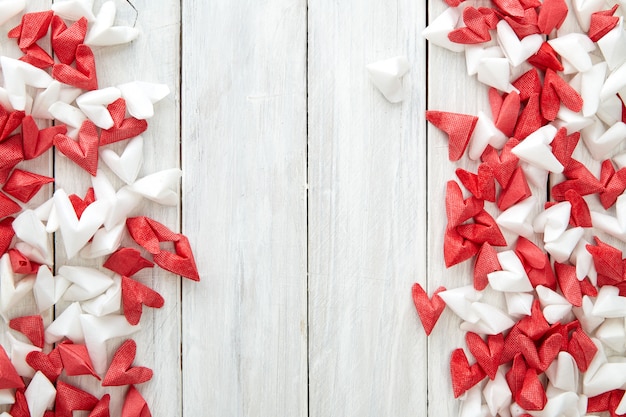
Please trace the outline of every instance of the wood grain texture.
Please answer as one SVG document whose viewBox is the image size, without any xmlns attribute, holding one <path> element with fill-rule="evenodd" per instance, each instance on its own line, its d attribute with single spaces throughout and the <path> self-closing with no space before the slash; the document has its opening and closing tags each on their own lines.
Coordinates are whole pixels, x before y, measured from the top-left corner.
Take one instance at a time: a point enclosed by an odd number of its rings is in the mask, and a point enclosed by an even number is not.
<svg viewBox="0 0 626 417">
<path fill-rule="evenodd" d="M 183 231 L 189 235 L 203 281 L 183 283 L 183 411 L 186 416 L 307 416 L 306 196 L 306 0 L 278 0 L 270 1 L 184 0 L 183 5 L 182 143 L 183 155 Z"/>
<path fill-rule="evenodd" d="M 338 416 L 395 416 L 426 415 L 426 342 L 411 300 L 411 285 L 418 281 L 425 285 L 426 273 L 425 222 L 426 148 L 423 113 L 425 102 L 425 45 L 419 34 L 425 22 L 425 8 L 422 2 L 336 1 L 309 1 L 309 345 L 310 415 L 315 417 Z M 407 55 L 412 70 L 404 77 L 405 99 L 401 104 L 390 104 L 372 84 L 365 68 L 366 64 L 398 55 Z"/>
<path fill-rule="evenodd" d="M 126 1 L 116 0 L 117 14 L 115 24 L 135 26 L 141 31 L 140 36 L 130 44 L 126 45 L 93 48 L 96 60 L 99 87 L 102 88 L 136 80 L 167 84 L 171 91 L 170 95 L 156 105 L 154 118 L 148 120 L 148 129 L 144 134 L 144 161 L 138 177 L 165 169 L 179 167 L 180 162 L 179 81 L 180 59 L 180 3 L 164 0 L 160 1 L 136 0 L 132 2 L 137 11 Z M 144 308 L 140 330 L 132 336 L 137 341 L 137 354 L 134 364 L 154 369 L 154 379 L 137 387 L 144 397 L 155 415 L 181 415 L 182 399 L 180 348 L 180 279 L 156 266 L 150 271 L 145 270 L 132 277 L 159 292 L 165 298 L 165 306 L 158 310 Z M 91 183 L 89 174 L 57 152 L 55 162 L 56 186 L 65 190 L 68 194 L 76 193 L 83 197 Z M 66 381 L 76 384 L 98 396 L 106 392 L 111 393 L 111 416 L 119 415 L 127 387 L 102 388 L 99 382 L 90 377 L 67 377 Z M 179 216 L 180 206 L 165 207 L 146 201 L 132 214 L 150 216 L 174 230 L 179 230 Z M 61 239 L 57 233 L 56 246 L 56 268 L 65 265 L 86 265 L 100 268 L 105 258 L 86 260 L 77 256 L 68 261 Z M 99 166 L 117 189 L 124 185 L 101 160 Z M 106 344 L 111 356 L 125 338 L 112 340 Z M 124 151 L 127 141 L 107 146 L 118 152 Z M 122 245 L 137 247 L 127 234 Z M 97 12 L 104 1 L 96 0 L 93 8 Z M 57 314 L 64 308 L 60 305 Z"/>
</svg>

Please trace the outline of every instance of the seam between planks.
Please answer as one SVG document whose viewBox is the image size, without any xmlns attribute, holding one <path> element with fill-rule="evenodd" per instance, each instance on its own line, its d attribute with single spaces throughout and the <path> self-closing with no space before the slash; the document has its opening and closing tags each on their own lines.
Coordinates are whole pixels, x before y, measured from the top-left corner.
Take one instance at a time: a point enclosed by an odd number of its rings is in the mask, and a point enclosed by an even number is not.
<svg viewBox="0 0 626 417">
<path fill-rule="evenodd" d="M 306 251 L 306 295 L 305 299 L 306 305 L 306 356 L 307 360 L 306 367 L 307 394 L 306 403 L 306 415 L 310 417 L 310 340 L 309 311 L 310 307 L 309 300 L 310 257 L 309 229 L 310 199 L 309 176 L 309 0 L 306 0 L 305 23 L 305 30 L 306 34 L 305 45 L 305 90 L 306 94 L 305 103 L 305 124 L 306 137 L 305 148 L 305 188 L 306 194 L 305 198 L 306 210 L 306 241 L 305 245 Z"/>
<path fill-rule="evenodd" d="M 178 105 L 179 127 L 178 131 L 179 137 L 179 167 L 184 173 L 183 166 L 183 130 L 182 126 L 183 120 L 183 104 L 184 100 L 183 89 L 183 62 L 184 58 L 183 49 L 183 34 L 184 16 L 183 9 L 185 4 L 185 0 L 179 0 L 179 58 L 178 63 L 179 67 L 178 76 L 178 87 L 179 107 Z M 179 374 L 180 394 L 180 401 L 178 407 L 181 417 L 184 416 L 184 406 L 185 390 L 184 383 L 185 379 L 183 375 L 184 363 L 183 345 L 184 339 L 184 330 L 183 288 L 183 279 L 178 276 L 179 298 L 179 315 L 180 319 L 179 332 L 179 358 L 180 370 Z M 183 180 L 184 176 L 181 176 L 179 186 L 179 229 L 182 234 L 183 230 L 183 218 L 184 214 L 183 205 L 183 200 L 184 184 Z"/>
</svg>

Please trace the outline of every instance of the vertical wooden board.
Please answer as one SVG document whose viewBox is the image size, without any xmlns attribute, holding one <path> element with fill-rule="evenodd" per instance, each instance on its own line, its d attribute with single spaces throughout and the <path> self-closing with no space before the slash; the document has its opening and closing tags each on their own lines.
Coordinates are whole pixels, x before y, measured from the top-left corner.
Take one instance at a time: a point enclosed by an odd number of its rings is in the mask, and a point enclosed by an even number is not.
<svg viewBox="0 0 626 417">
<path fill-rule="evenodd" d="M 309 345 L 310 415 L 314 417 L 341 416 L 393 416 L 426 415 L 426 341 L 411 300 L 411 286 L 415 281 L 425 285 L 426 269 L 425 213 L 426 151 L 423 114 L 426 96 L 425 44 L 419 34 L 424 25 L 426 9 L 423 2 L 332 1 L 316 0 L 309 3 Z M 406 55 L 412 68 L 404 78 L 405 100 L 399 104 L 390 104 L 370 81 L 365 66 L 370 63 L 398 55 Z"/>
<path fill-rule="evenodd" d="M 183 231 L 190 235 L 202 282 L 183 282 L 183 413 L 187 416 L 307 416 L 306 157 L 306 1 L 287 0 L 248 2 L 185 0 L 183 4 L 182 144 L 183 154 Z"/>
<path fill-rule="evenodd" d="M 130 44 L 93 48 L 96 61 L 99 88 L 114 86 L 134 80 L 167 84 L 171 94 L 156 104 L 154 117 L 148 120 L 148 129 L 144 133 L 143 164 L 138 177 L 180 166 L 180 75 L 180 3 L 164 0 L 155 1 L 135 0 L 131 2 L 116 0 L 117 12 L 115 24 L 134 26 L 140 30 L 140 36 Z M 147 366 L 155 371 L 152 380 L 137 387 L 155 415 L 180 415 L 182 407 L 181 396 L 182 387 L 180 349 L 180 279 L 156 266 L 151 270 L 145 270 L 132 277 L 159 292 L 165 300 L 164 307 L 157 310 L 145 308 L 140 323 L 141 329 L 131 337 L 137 342 L 137 353 L 134 364 L 138 366 Z M 63 188 L 68 194 L 75 193 L 82 197 L 91 185 L 91 176 L 57 151 L 55 159 L 55 175 L 57 188 Z M 143 215 L 153 218 L 176 232 L 180 227 L 179 206 L 165 207 L 146 200 L 130 215 Z M 102 388 L 99 381 L 89 377 L 68 377 L 66 381 L 76 384 L 100 397 L 106 392 L 111 394 L 111 414 L 119 416 L 127 387 Z M 84 265 L 98 268 L 111 275 L 102 265 L 106 258 L 84 259 L 78 255 L 68 260 L 63 246 L 61 233 L 56 234 L 56 268 L 65 265 Z M 100 159 L 99 166 L 117 190 L 124 184 Z M 125 338 L 108 341 L 109 359 Z M 128 140 L 106 146 L 119 153 L 123 152 Z M 122 246 L 138 247 L 126 234 Z M 94 1 L 94 13 L 98 12 L 104 0 Z M 67 304 L 61 304 L 57 310 L 57 316 Z"/>
</svg>

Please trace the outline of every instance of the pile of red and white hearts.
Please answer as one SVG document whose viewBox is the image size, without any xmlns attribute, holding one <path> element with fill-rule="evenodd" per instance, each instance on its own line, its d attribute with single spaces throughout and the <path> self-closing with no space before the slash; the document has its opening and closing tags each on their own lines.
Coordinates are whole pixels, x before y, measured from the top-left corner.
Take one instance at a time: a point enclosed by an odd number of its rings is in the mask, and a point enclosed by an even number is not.
<svg viewBox="0 0 626 417">
<path fill-rule="evenodd" d="M 460 416 L 576 416 L 607 411 L 613 416 L 626 414 L 626 266 L 621 247 L 612 246 L 597 237 L 598 230 L 626 242 L 626 154 L 617 155 L 626 135 L 626 34 L 623 28 L 624 3 L 607 0 L 573 0 L 569 6 L 564 0 L 497 0 L 479 3 L 448 0 L 449 7 L 422 32 L 432 44 L 465 54 L 467 72 L 489 87 L 490 116 L 482 112 L 475 116 L 434 110 L 426 111 L 426 120 L 449 135 L 449 159 L 456 162 L 466 154 L 478 165 L 476 173 L 457 168 L 457 178 L 470 195 L 466 199 L 460 185 L 454 180 L 447 182 L 446 199 L 447 224 L 443 251 L 447 268 L 470 259 L 474 262 L 473 285 L 449 290 L 438 288 L 430 300 L 420 285 L 415 284 L 412 296 L 427 335 L 446 306 L 461 318 L 467 346 L 475 361 L 471 366 L 463 348 L 453 351 L 450 366 L 454 396 L 462 398 Z M 486 287 L 503 299 L 505 310 L 480 300 Z M 599 172 L 593 172 L 574 156 L 588 153 L 597 162 Z M 541 205 L 539 197 L 547 195 L 548 174 L 552 174 L 551 201 Z M 533 185 L 541 196 L 532 196 Z"/>
<path fill-rule="evenodd" d="M 90 374 L 104 386 L 128 386 L 123 399 L 122 417 L 150 416 L 148 405 L 134 386 L 152 379 L 152 370 L 133 365 L 137 344 L 131 339 L 126 340 L 111 358 L 107 357 L 106 342 L 114 338 L 126 337 L 138 331 L 143 305 L 156 308 L 163 306 L 164 300 L 158 293 L 131 277 L 141 269 L 157 265 L 166 270 L 196 281 L 199 277 L 189 242 L 186 237 L 147 217 L 131 217 L 145 199 L 164 205 L 176 205 L 179 200 L 176 190 L 181 174 L 180 169 L 168 169 L 137 179 L 142 160 L 143 140 L 140 134 L 148 128 L 146 120 L 154 115 L 153 105 L 170 93 L 166 85 L 134 81 L 114 87 L 101 88 L 98 83 L 94 56 L 91 47 L 124 44 L 136 38 L 138 31 L 131 27 L 113 26 L 116 10 L 114 2 L 105 2 L 97 15 L 92 14 L 90 1 L 55 2 L 52 10 L 24 14 L 19 25 L 9 31 L 9 38 L 14 38 L 23 54 L 18 60 L 2 55 L 0 62 L 4 84 L 0 91 L 0 217 L 0 313 L 16 333 L 6 332 L 10 345 L 10 356 L 0 345 L 0 404 L 10 404 L 10 415 L 14 417 L 71 416 L 74 410 L 87 410 L 90 416 L 109 416 L 110 395 L 106 394 L 99 398 L 67 382 L 67 377 Z M 43 186 L 55 180 L 20 168 L 20 163 L 49 153 L 53 145 L 64 155 L 87 172 L 92 185 L 84 199 L 58 188 L 50 200 L 35 208 L 28 204 Z M 59 231 L 68 259 L 107 257 L 102 266 L 113 272 L 73 265 L 57 266 L 58 276 L 52 274 L 53 256 L 52 234 Z M 0 25 L 24 11 L 25 0 L 0 1 Z M 15 307 L 32 291 L 36 306 L 31 316 L 15 317 Z M 41 313 L 48 312 L 60 299 L 70 304 L 45 328 Z M 126 184 L 117 191 L 98 165 L 102 160 Z M 106 146 L 120 141 L 127 143 L 121 156 Z M 127 233 L 139 247 L 119 247 Z M 39 43 L 49 34 L 52 56 Z M 55 122 L 51 127 L 39 129 L 36 121 Z"/>
</svg>

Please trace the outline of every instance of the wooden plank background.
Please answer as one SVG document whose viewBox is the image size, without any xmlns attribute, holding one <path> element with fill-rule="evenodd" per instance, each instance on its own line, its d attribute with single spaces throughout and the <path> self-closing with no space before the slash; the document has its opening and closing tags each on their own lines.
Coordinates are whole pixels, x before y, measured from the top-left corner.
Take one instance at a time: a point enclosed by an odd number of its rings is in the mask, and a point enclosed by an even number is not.
<svg viewBox="0 0 626 417">
<path fill-rule="evenodd" d="M 96 49 L 100 85 L 107 86 L 137 79 L 168 84 L 173 94 L 158 104 L 145 136 L 143 175 L 167 168 L 182 167 L 181 202 L 176 208 L 147 204 L 139 210 L 190 237 L 202 282 L 185 281 L 159 269 L 139 274 L 139 280 L 161 292 L 167 303 L 161 310 L 144 309 L 135 363 L 155 369 L 155 379 L 139 387 L 155 416 L 281 416 L 354 417 L 453 416 L 458 412 L 448 375 L 449 352 L 464 344 L 457 317 L 446 311 L 429 339 L 425 337 L 411 299 L 411 284 L 419 281 L 429 293 L 442 284 L 450 288 L 472 283 L 470 262 L 447 270 L 443 262 L 444 190 L 457 165 L 449 162 L 446 136 L 425 124 L 424 113 L 427 108 L 475 114 L 480 110 L 488 112 L 487 89 L 466 75 L 463 55 L 426 45 L 420 31 L 447 7 L 442 0 L 341 0 L 115 0 L 119 10 L 116 23 L 138 26 L 142 35 L 130 45 Z M 405 101 L 389 104 L 369 80 L 365 67 L 370 62 L 405 54 L 412 68 L 404 78 Z M 91 183 L 87 175 L 58 153 L 30 168 L 56 177 L 56 186 L 83 195 Z M 97 263 L 66 259 L 62 246 L 56 243 L 56 265 Z M 124 389 L 112 389 L 112 415 L 119 415 Z M 99 395 L 104 392 L 89 378 L 67 378 Z M 49 8 L 51 0 L 29 0 L 29 11 Z M 19 54 L 6 40 L 0 46 L 2 54 Z M 14 19 L 2 28 L 1 37 L 19 21 Z M 62 306 L 46 314 L 49 321 L 62 311 Z M 107 345 L 112 353 L 121 339 Z M 24 304 L 25 311 L 34 307 L 32 299 Z M 95 0 L 96 11 L 105 1 Z"/>
</svg>

